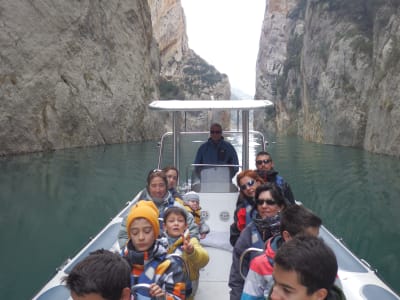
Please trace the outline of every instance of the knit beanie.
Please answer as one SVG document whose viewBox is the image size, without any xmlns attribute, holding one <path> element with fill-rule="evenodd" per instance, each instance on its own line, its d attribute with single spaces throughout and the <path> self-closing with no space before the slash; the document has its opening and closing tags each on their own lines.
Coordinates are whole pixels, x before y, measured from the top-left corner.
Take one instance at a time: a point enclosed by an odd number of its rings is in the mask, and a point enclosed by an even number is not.
<svg viewBox="0 0 400 300">
<path fill-rule="evenodd" d="M 127 231 L 129 236 L 129 234 L 131 225 L 135 219 L 142 218 L 146 219 L 152 225 L 155 235 L 156 239 L 158 237 L 160 230 L 158 218 L 159 214 L 159 212 L 156 206 L 152 201 L 140 200 L 132 207 L 128 215 L 126 225 Z"/>
<path fill-rule="evenodd" d="M 185 203 L 191 200 L 194 201 L 195 201 L 199 202 L 200 200 L 199 196 L 196 192 L 192 191 L 187 192 L 183 197 L 183 200 Z"/>
</svg>

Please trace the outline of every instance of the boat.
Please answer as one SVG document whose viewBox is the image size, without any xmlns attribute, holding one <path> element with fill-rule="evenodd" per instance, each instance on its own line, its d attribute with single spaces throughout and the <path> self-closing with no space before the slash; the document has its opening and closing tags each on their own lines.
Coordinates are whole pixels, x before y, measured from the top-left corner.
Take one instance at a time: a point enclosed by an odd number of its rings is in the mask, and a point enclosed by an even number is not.
<svg viewBox="0 0 400 300">
<path fill-rule="evenodd" d="M 179 185 L 183 191 L 193 190 L 199 193 L 203 213 L 212 231 L 200 242 L 209 253 L 210 261 L 207 266 L 200 271 L 200 283 L 195 299 L 200 300 L 215 299 L 217 294 L 220 300 L 229 299 L 229 290 L 228 283 L 232 252 L 232 248 L 229 242 L 229 227 L 232 222 L 238 194 L 238 190 L 230 178 L 229 168 L 237 166 L 225 165 L 197 165 L 193 164 L 195 154 L 200 142 L 204 142 L 208 137 L 208 132 L 188 132 L 180 130 L 181 112 L 218 111 L 241 111 L 242 121 L 242 130 L 224 131 L 224 137 L 236 147 L 241 164 L 237 167 L 243 169 L 256 168 L 249 163 L 250 149 L 253 158 L 259 150 L 264 150 L 267 143 L 262 133 L 249 129 L 250 111 L 258 109 L 265 109 L 274 104 L 267 100 L 216 100 L 212 101 L 204 100 L 174 100 L 164 101 L 160 100 L 150 103 L 150 109 L 162 112 L 172 113 L 172 131 L 166 133 L 161 137 L 158 164 L 158 168 L 168 165 L 175 165 L 180 171 Z M 339 264 L 338 276 L 341 287 L 348 299 L 362 300 L 366 299 L 383 300 L 400 299 L 398 295 L 379 277 L 376 271 L 371 268 L 369 264 L 352 253 L 341 240 L 336 237 L 323 225 L 320 230 L 320 235 L 335 253 Z M 54 275 L 40 290 L 32 299 L 38 300 L 59 299 L 70 299 L 70 293 L 62 281 L 75 265 L 90 253 L 101 248 L 119 252 L 117 237 L 123 218 L 134 204 L 139 200 L 140 191 L 106 226 L 75 255 L 58 267 Z M 202 167 L 201 176 L 197 176 L 196 167 Z"/>
</svg>

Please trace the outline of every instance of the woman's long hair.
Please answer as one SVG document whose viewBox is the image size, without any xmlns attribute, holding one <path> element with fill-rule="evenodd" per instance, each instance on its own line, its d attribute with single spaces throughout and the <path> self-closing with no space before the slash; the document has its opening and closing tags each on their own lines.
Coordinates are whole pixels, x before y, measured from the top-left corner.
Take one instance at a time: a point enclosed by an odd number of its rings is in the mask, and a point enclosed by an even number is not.
<svg viewBox="0 0 400 300">
<path fill-rule="evenodd" d="M 237 186 L 240 187 L 240 180 L 245 177 L 249 177 L 253 179 L 257 182 L 259 182 L 262 184 L 264 183 L 263 179 L 258 175 L 256 171 L 252 170 L 248 169 L 250 170 L 245 170 L 239 173 L 236 177 L 237 182 Z M 242 190 L 240 190 L 240 198 L 247 198 L 245 194 L 244 194 Z"/>
</svg>

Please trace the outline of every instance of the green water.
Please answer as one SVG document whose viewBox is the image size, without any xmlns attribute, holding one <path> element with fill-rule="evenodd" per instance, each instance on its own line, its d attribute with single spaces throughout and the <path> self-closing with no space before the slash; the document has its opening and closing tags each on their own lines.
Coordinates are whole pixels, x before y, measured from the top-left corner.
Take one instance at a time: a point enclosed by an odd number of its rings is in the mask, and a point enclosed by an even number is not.
<svg viewBox="0 0 400 300">
<path fill-rule="evenodd" d="M 156 167 L 158 151 L 155 141 L 125 145 L 115 145 L 95 148 L 66 150 L 49 153 L 0 158 L 0 236 L 1 240 L 0 271 L 0 298 L 11 300 L 30 299 L 51 276 L 57 266 L 78 250 L 112 218 L 144 185 L 147 171 Z M 400 269 L 400 208 L 400 161 L 395 158 L 370 154 L 361 150 L 308 143 L 296 138 L 283 138 L 271 144 L 270 150 L 277 168 L 290 184 L 296 197 L 322 217 L 325 225 L 338 236 L 343 237 L 349 247 L 359 256 L 367 260 L 396 291 L 400 291 L 400 284 L 397 273 Z"/>
</svg>

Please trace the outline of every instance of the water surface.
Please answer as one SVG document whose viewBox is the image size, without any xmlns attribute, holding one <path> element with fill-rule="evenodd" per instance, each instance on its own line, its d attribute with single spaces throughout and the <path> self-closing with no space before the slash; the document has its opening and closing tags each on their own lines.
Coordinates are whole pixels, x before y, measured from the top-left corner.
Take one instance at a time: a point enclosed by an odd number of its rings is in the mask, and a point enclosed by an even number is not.
<svg viewBox="0 0 400 300">
<path fill-rule="evenodd" d="M 122 145 L 115 145 L 0 158 L 0 235 L 2 243 L 0 259 L 0 298 L 11 300 L 30 299 L 49 278 L 63 261 L 77 251 L 109 221 L 144 185 L 147 171 L 156 167 L 158 152 L 155 141 Z M 296 197 L 320 216 L 327 227 L 338 236 L 343 237 L 346 243 L 358 256 L 367 260 L 396 291 L 400 291 L 398 276 L 400 268 L 400 161 L 395 158 L 379 155 L 374 155 L 358 149 L 346 148 L 309 143 L 297 138 L 280 138 L 269 147 L 278 171 L 289 182 Z"/>
</svg>

